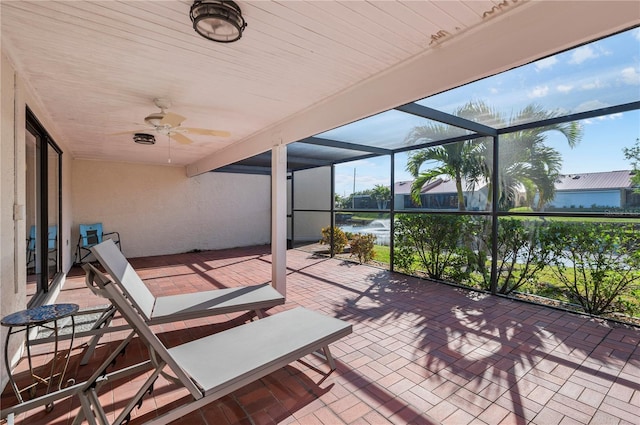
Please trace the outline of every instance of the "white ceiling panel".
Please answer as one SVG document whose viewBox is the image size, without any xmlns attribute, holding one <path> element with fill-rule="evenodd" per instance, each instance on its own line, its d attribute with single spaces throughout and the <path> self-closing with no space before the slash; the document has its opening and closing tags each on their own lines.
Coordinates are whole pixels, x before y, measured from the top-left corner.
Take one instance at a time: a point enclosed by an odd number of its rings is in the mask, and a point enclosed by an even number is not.
<svg viewBox="0 0 640 425">
<path fill-rule="evenodd" d="M 508 14 L 527 1 L 454 0 L 439 1 L 237 1 L 248 24 L 242 38 L 234 43 L 222 44 L 203 39 L 193 30 L 189 15 L 192 0 L 168 1 L 1 1 L 0 8 L 3 49 L 50 118 L 55 136 L 74 158 L 167 164 L 169 148 L 166 136 L 158 135 L 155 146 L 135 145 L 130 135 L 112 135 L 121 131 L 146 130 L 143 121 L 145 116 L 158 111 L 153 98 L 170 98 L 172 105 L 168 110 L 187 117 L 182 126 L 228 130 L 232 137 L 191 136 L 195 142 L 188 145 L 171 144 L 172 165 L 190 165 L 223 149 L 227 150 L 363 82 L 437 47 L 444 33 L 448 40 L 470 29 L 490 25 L 493 17 Z"/>
</svg>

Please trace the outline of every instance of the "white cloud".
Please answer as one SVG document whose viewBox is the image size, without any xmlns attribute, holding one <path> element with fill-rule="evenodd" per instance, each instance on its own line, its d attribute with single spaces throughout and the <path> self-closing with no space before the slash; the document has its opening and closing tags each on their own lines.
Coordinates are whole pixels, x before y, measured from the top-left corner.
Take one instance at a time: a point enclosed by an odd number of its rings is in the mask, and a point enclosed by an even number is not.
<svg viewBox="0 0 640 425">
<path fill-rule="evenodd" d="M 640 28 L 638 28 L 632 31 L 632 35 L 638 40 L 640 40 Z"/>
<path fill-rule="evenodd" d="M 536 86 L 533 90 L 529 92 L 528 96 L 531 98 L 539 98 L 544 97 L 548 94 L 549 90 L 548 86 Z"/>
<path fill-rule="evenodd" d="M 557 91 L 558 91 L 562 93 L 569 93 L 571 90 L 572 92 L 573 86 L 571 85 L 559 85 L 556 87 Z"/>
<path fill-rule="evenodd" d="M 623 82 L 630 85 L 640 85 L 640 74 L 637 70 L 632 67 L 626 67 L 628 68 L 624 68 L 621 72 Z"/>
<path fill-rule="evenodd" d="M 587 125 L 596 124 L 597 122 L 610 121 L 623 118 L 623 113 L 615 113 L 610 115 L 600 116 L 595 118 L 582 120 L 582 122 Z M 593 101 L 593 104 L 598 106 L 600 108 L 609 106 L 599 101 Z"/>
<path fill-rule="evenodd" d="M 539 71 L 553 67 L 558 61 L 556 57 L 552 56 L 535 62 L 535 65 L 536 71 Z"/>
<path fill-rule="evenodd" d="M 581 89 L 586 90 L 590 90 L 599 89 L 607 86 L 598 79 L 592 81 L 585 83 L 582 84 Z"/>
<path fill-rule="evenodd" d="M 603 116 L 597 117 L 597 120 L 602 121 L 613 120 L 620 119 L 624 116 L 623 115 L 622 113 L 616 113 L 612 114 Z"/>
<path fill-rule="evenodd" d="M 575 113 L 589 111 L 603 108 L 611 106 L 611 105 L 598 100 L 592 100 L 590 101 L 584 102 L 576 107 L 574 111 L 573 112 Z"/>
<path fill-rule="evenodd" d="M 599 55 L 589 46 L 578 47 L 572 54 L 569 63 L 572 64 L 580 64 L 585 61 L 591 59 L 597 58 Z"/>
<path fill-rule="evenodd" d="M 490 88 L 489 91 L 491 94 L 498 94 L 499 92 L 500 91 L 496 88 Z"/>
</svg>

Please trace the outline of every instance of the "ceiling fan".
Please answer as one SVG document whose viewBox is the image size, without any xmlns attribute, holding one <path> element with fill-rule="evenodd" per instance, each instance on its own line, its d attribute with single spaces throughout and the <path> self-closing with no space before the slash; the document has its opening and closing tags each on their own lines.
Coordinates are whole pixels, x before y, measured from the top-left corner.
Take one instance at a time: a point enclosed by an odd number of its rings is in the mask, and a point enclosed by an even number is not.
<svg viewBox="0 0 640 425">
<path fill-rule="evenodd" d="M 180 126 L 187 118 L 175 113 L 166 111 L 171 105 L 170 99 L 162 98 L 155 98 L 154 103 L 161 111 L 153 113 L 143 119 L 148 128 L 161 134 L 166 135 L 177 142 L 183 144 L 189 144 L 193 142 L 186 134 L 204 135 L 218 137 L 230 137 L 229 131 L 198 128 L 184 127 Z M 136 130 L 114 133 L 114 135 L 142 133 L 142 130 Z"/>
</svg>

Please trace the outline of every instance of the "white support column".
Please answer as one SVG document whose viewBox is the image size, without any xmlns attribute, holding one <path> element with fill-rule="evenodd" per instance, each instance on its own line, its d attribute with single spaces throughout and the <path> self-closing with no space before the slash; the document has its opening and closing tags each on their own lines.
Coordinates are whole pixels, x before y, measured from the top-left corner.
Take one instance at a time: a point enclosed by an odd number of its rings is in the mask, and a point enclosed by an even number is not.
<svg viewBox="0 0 640 425">
<path fill-rule="evenodd" d="M 272 223 L 271 236 L 272 268 L 272 286 L 286 297 L 286 260 L 287 238 L 287 150 L 286 145 L 280 144 L 272 147 L 271 182 L 271 219 Z"/>
</svg>

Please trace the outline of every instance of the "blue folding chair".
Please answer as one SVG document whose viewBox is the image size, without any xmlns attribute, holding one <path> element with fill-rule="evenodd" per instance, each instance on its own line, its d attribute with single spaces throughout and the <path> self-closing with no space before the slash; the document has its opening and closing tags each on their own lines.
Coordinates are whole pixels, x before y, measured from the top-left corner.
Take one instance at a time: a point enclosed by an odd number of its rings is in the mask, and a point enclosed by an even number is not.
<svg viewBox="0 0 640 425">
<path fill-rule="evenodd" d="M 114 232 L 104 233 L 102 223 L 96 223 L 92 224 L 79 224 L 79 238 L 76 253 L 77 264 L 83 263 L 81 262 L 92 254 L 90 248 L 102 242 L 106 239 L 112 239 L 119 249 L 121 249 L 120 236 L 118 232 Z"/>
<path fill-rule="evenodd" d="M 36 226 L 32 225 L 30 228 L 29 237 L 27 240 L 27 268 L 35 268 L 36 254 Z M 53 260 L 57 265 L 57 255 L 55 255 L 57 252 L 57 225 L 48 226 L 48 241 L 47 246 L 49 258 Z M 53 253 L 53 256 L 49 255 Z"/>
</svg>

